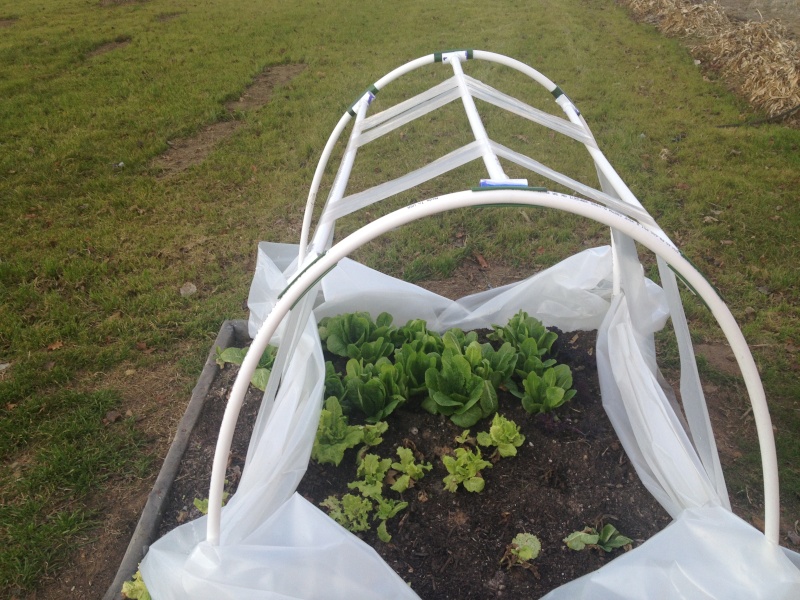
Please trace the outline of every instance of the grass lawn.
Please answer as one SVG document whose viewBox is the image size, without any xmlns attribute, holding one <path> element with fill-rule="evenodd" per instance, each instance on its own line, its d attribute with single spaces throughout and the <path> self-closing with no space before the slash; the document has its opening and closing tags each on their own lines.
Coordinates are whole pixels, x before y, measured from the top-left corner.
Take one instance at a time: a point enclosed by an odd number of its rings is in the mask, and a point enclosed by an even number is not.
<svg viewBox="0 0 800 600">
<path fill-rule="evenodd" d="M 799 244 L 800 132 L 779 126 L 721 127 L 752 116 L 748 107 L 697 66 L 681 44 L 633 21 L 610 0 L 472 1 L 440 6 L 429 2 L 361 3 L 350 1 L 188 0 L 0 0 L 0 341 L 0 594 L 25 593 L 47 583 L 70 563 L 76 547 L 91 542 L 116 506 L 102 498 L 149 487 L 213 338 L 223 319 L 242 318 L 258 240 L 297 242 L 308 187 L 327 136 L 350 103 L 374 80 L 408 60 L 448 48 L 469 47 L 499 52 L 531 64 L 559 84 L 582 111 L 609 160 L 666 231 L 720 290 L 752 344 L 771 406 L 778 446 L 786 524 L 800 520 Z M 601 227 L 547 211 L 525 220 L 501 211 L 455 212 L 401 231 L 360 251 L 358 259 L 410 280 L 448 276 L 475 252 L 527 274 L 603 239 Z M 447 109 L 434 125 L 413 124 L 366 152 L 352 180 L 355 188 L 407 171 L 464 143 L 464 112 Z M 519 130 L 482 105 L 488 129 L 503 142 L 590 182 L 593 168 L 579 148 Z M 230 124 L 201 163 L 166 174 L 157 157 L 216 123 Z M 737 440 L 738 466 L 729 476 L 731 492 L 758 504 L 757 450 L 747 435 Z M 264 106 L 243 108 L 235 103 L 265 67 L 304 65 L 293 78 L 279 83 Z M 520 80 L 471 64 L 464 69 L 514 95 L 557 110 L 551 99 Z M 722 340 L 703 304 L 687 297 L 697 342 L 713 344 Z M 463 190 L 462 176 L 481 177 L 480 165 L 468 166 L 426 191 Z M 737 381 L 704 362 L 701 366 L 712 380 L 741 394 Z M 432 67 L 421 76 L 425 86 L 449 73 Z M 416 89 L 399 84 L 385 95 L 399 97 Z M 185 297 L 178 290 L 190 281 L 198 291 Z M 347 218 L 340 231 L 352 231 L 356 221 Z"/>
</svg>

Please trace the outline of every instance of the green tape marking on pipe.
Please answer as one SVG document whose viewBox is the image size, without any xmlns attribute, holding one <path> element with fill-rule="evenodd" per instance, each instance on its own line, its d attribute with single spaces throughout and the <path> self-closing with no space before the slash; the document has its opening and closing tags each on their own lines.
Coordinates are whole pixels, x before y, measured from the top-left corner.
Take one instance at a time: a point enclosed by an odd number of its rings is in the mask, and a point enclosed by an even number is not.
<svg viewBox="0 0 800 600">
<path fill-rule="evenodd" d="M 440 52 L 434 53 L 434 62 L 443 62 L 443 55 L 462 52 L 466 54 L 467 61 L 473 59 L 474 54 L 473 49 L 455 49 L 453 50 L 447 50 Z"/>
<path fill-rule="evenodd" d="M 337 262 L 318 277 L 311 285 L 307 287 L 306 291 L 294 302 L 290 308 L 290 310 L 294 310 L 294 309 L 301 299 L 305 297 L 309 291 L 313 289 L 325 276 L 338 266 L 338 262 Z"/>
<path fill-rule="evenodd" d="M 316 263 L 324 257 L 326 253 L 324 252 L 319 255 L 300 273 L 278 294 L 277 299 L 280 300 L 285 294 L 288 290 L 302 275 Z"/>
<path fill-rule="evenodd" d="M 380 90 L 372 84 L 348 107 L 347 111 L 351 116 L 355 117 L 356 113 L 354 109 L 358 102 L 363 98 L 365 94 L 369 93 L 376 96 Z"/>
<path fill-rule="evenodd" d="M 556 86 L 554 90 L 551 91 L 551 93 L 556 99 L 563 95 L 564 95 L 564 93 L 562 89 L 558 86 Z"/>
<path fill-rule="evenodd" d="M 691 259 L 680 250 L 677 250 L 680 254 L 711 287 L 723 302 L 725 302 L 724 298 L 717 287 L 700 271 Z M 709 306 L 703 298 L 687 280 L 670 265 L 668 264 L 669 267 L 680 281 L 687 287 L 692 294 L 699 298 L 708 309 L 711 310 Z"/>
</svg>

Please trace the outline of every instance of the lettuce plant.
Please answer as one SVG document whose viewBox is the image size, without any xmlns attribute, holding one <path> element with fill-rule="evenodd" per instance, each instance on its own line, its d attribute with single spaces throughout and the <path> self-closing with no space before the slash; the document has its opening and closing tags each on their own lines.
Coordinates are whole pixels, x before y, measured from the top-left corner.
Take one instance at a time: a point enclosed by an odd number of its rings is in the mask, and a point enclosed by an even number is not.
<svg viewBox="0 0 800 600">
<path fill-rule="evenodd" d="M 394 349 L 394 345 L 389 341 L 395 329 L 391 327 L 392 317 L 387 313 L 381 313 L 374 323 L 370 314 L 365 312 L 357 312 L 321 319 L 318 329 L 320 337 L 330 352 L 339 356 L 359 359 L 364 358 L 369 362 L 373 362 L 381 356 L 390 356 Z"/>
<path fill-rule="evenodd" d="M 372 510 L 372 502 L 369 498 L 364 498 L 351 494 L 345 494 L 340 501 L 334 496 L 330 496 L 320 505 L 328 509 L 329 516 L 342 526 L 352 532 L 368 531 L 370 527 L 369 522 L 369 517 Z"/>
<path fill-rule="evenodd" d="M 632 543 L 631 539 L 623 535 L 611 524 L 607 524 L 598 532 L 594 527 L 588 527 L 581 531 L 574 532 L 563 540 L 568 547 L 573 550 L 579 551 L 588 547 L 601 549 L 605 552 L 609 552 Z"/>
<path fill-rule="evenodd" d="M 405 345 L 411 345 L 416 351 L 440 354 L 443 349 L 443 344 L 441 336 L 437 333 L 427 329 L 426 321 L 419 319 L 409 321 L 406 325 L 395 330 L 392 336 L 392 341 L 398 349 Z"/>
<path fill-rule="evenodd" d="M 343 403 L 348 407 L 354 407 L 361 411 L 366 417 L 366 422 L 373 423 L 385 418 L 398 406 L 406 401 L 405 386 L 405 380 L 402 370 L 394 366 L 387 359 L 381 359 L 377 365 L 369 364 L 364 364 L 362 360 L 350 359 L 346 366 L 346 374 L 343 381 L 344 387 Z"/>
<path fill-rule="evenodd" d="M 393 538 L 387 531 L 386 523 L 388 519 L 392 518 L 408 506 L 407 502 L 384 498 L 381 496 L 376 498 L 375 515 L 375 519 L 380 520 L 376 532 L 380 540 L 387 543 Z"/>
<path fill-rule="evenodd" d="M 428 369 L 437 369 L 441 359 L 440 355 L 432 352 L 427 352 L 423 349 L 417 349 L 416 345 L 408 343 L 396 350 L 394 355 L 395 365 L 402 370 L 405 376 L 407 393 L 409 398 L 423 394 L 427 391 L 427 386 L 425 382 L 425 375 Z"/>
<path fill-rule="evenodd" d="M 443 456 L 442 461 L 449 474 L 443 480 L 446 491 L 455 492 L 460 484 L 469 492 L 481 492 L 485 486 L 485 481 L 482 476 L 481 471 L 486 468 L 491 468 L 493 464 L 484 460 L 479 449 L 473 451 L 463 448 L 455 448 L 455 456 Z"/>
<path fill-rule="evenodd" d="M 449 416 L 454 423 L 461 427 L 471 427 L 479 420 L 493 414 L 498 408 L 497 394 L 491 383 L 473 372 L 469 360 L 451 347 L 446 347 L 442 356 L 442 371 L 433 368 L 426 370 L 426 383 L 429 395 L 422 403 L 422 407 L 429 412 Z"/>
<path fill-rule="evenodd" d="M 321 413 L 320 420 L 315 440 L 313 445 L 311 457 L 320 464 L 329 463 L 338 466 L 343 458 L 345 451 L 349 448 L 353 448 L 364 440 L 364 431 L 362 427 L 349 425 L 347 419 L 344 415 L 338 399 L 332 396 L 327 399 Z"/>
<path fill-rule="evenodd" d="M 124 597 L 133 600 L 151 600 L 151 596 L 142 577 L 141 572 L 137 570 L 131 581 L 124 581 L 121 592 Z"/>
<path fill-rule="evenodd" d="M 515 566 L 520 566 L 526 568 L 531 568 L 529 561 L 536 559 L 539 555 L 541 551 L 541 542 L 535 535 L 527 533 L 519 533 L 514 537 L 512 541 L 507 547 L 505 553 L 501 559 L 500 563 L 508 568 Z"/>
<path fill-rule="evenodd" d="M 416 463 L 413 452 L 409 448 L 398 447 L 396 453 L 401 461 L 392 463 L 391 467 L 401 474 L 391 487 L 392 490 L 401 493 L 414 486 L 414 483 L 423 478 L 426 472 L 432 469 L 431 463 L 424 463 L 420 464 Z"/>
<path fill-rule="evenodd" d="M 576 390 L 572 389 L 572 376 L 570 368 L 566 365 L 560 364 L 546 369 L 541 377 L 534 371 L 530 372 L 523 382 L 524 394 L 517 393 L 521 398 L 523 407 L 527 412 L 540 414 L 552 411 L 571 399 L 576 394 Z"/>
<path fill-rule="evenodd" d="M 514 372 L 517 361 L 517 352 L 510 343 L 506 342 L 497 351 L 488 343 L 481 345 L 477 342 L 473 342 L 465 348 L 465 355 L 470 362 L 473 372 L 490 382 L 494 388 L 498 389 L 509 381 Z"/>
<path fill-rule="evenodd" d="M 489 335 L 489 339 L 508 342 L 519 348 L 526 339 L 532 338 L 536 341 L 537 347 L 545 353 L 550 353 L 553 344 L 557 338 L 557 334 L 548 330 L 544 326 L 536 317 L 531 317 L 525 312 L 521 310 L 512 317 L 504 327 L 493 325 L 494 332 Z"/>
<path fill-rule="evenodd" d="M 331 361 L 326 361 L 325 366 L 326 371 L 325 376 L 325 388 L 324 393 L 326 398 L 334 396 L 341 400 L 344 396 L 344 386 L 341 377 Z"/>
<path fill-rule="evenodd" d="M 480 432 L 477 436 L 477 443 L 482 446 L 487 447 L 493 446 L 496 447 L 496 452 L 502 458 L 516 456 L 517 450 L 524 442 L 525 436 L 520 433 L 520 427 L 510 420 L 497 413 L 494 416 L 489 432 Z"/>
<path fill-rule="evenodd" d="M 524 380 L 530 372 L 535 372 L 541 376 L 547 368 L 554 366 L 557 360 L 551 358 L 543 360 L 547 350 L 538 346 L 536 339 L 532 338 L 526 338 L 518 347 L 517 361 L 514 372 Z"/>
<path fill-rule="evenodd" d="M 265 392 L 269 377 L 277 352 L 277 347 L 269 345 L 265 350 L 251 378 L 251 384 L 256 388 Z M 234 364 L 240 367 L 249 349 L 250 348 L 227 348 L 222 351 L 218 346 L 215 350 L 215 359 L 217 364 L 222 368 L 227 363 Z"/>
<path fill-rule="evenodd" d="M 383 482 L 392 463 L 391 459 L 381 459 L 378 455 L 372 454 L 367 454 L 359 464 L 357 471 L 357 476 L 361 478 L 348 484 L 348 489 L 356 489 L 364 496 L 368 498 L 375 499 L 382 496 Z"/>
</svg>

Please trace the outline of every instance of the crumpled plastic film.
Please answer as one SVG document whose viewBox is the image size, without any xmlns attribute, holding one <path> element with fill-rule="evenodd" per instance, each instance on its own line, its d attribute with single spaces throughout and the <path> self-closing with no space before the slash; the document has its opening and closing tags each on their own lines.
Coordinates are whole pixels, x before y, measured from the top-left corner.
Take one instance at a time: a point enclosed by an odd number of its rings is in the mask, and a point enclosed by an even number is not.
<svg viewBox="0 0 800 600">
<path fill-rule="evenodd" d="M 767 541 L 760 532 L 721 506 L 685 509 L 672 524 L 632 551 L 625 553 L 598 570 L 566 584 L 546 595 L 543 600 L 753 600 L 793 600 L 800 597 L 800 573 L 790 557 L 782 548 Z"/>
<path fill-rule="evenodd" d="M 661 598 L 670 600 L 789 599 L 800 597 L 800 555 L 767 542 L 762 534 L 727 510 L 703 466 L 673 402 L 661 386 L 655 361 L 652 333 L 662 327 L 669 312 L 662 288 L 644 279 L 632 244 L 617 239 L 623 293 L 612 299 L 612 253 L 609 247 L 589 249 L 521 282 L 452 301 L 345 259 L 321 281 L 321 294 L 306 299 L 316 305 L 285 371 L 274 402 L 264 402 L 238 490 L 223 509 L 220 546 L 210 546 L 205 540 L 206 518 L 182 525 L 152 545 L 140 569 L 154 600 L 287 599 L 297 600 L 390 598 L 413 599 L 418 596 L 371 548 L 294 492 L 307 466 L 321 407 L 324 365 L 315 321 L 324 316 L 360 310 L 392 313 L 396 324 L 423 317 L 437 330 L 457 326 L 466 330 L 504 322 L 521 308 L 564 331 L 599 328 L 597 360 L 604 406 L 642 482 L 676 519 L 672 525 L 632 551 L 624 553 L 599 570 L 556 589 L 547 596 L 548 600 Z M 297 245 L 262 243 L 252 293 L 251 331 L 257 330 L 294 268 Z"/>
<path fill-rule="evenodd" d="M 487 327 L 505 322 L 519 310 L 524 310 L 549 326 L 555 326 L 565 331 L 598 329 L 610 304 L 612 271 L 610 247 L 604 246 L 583 251 L 544 271 L 519 282 L 483 291 L 454 301 L 376 271 L 349 259 L 342 260 L 322 281 L 322 292 L 315 307 L 316 319 L 359 310 L 369 312 L 375 317 L 385 311 L 393 315 L 395 324 L 401 325 L 412 319 L 425 319 L 431 329 L 442 331 L 456 326 L 468 329 Z M 254 277 L 249 300 L 251 311 L 248 328 L 252 337 L 275 302 L 269 299 L 276 286 Z M 293 264 L 284 257 L 298 251 L 295 244 L 260 244 L 257 272 L 270 273 L 273 278 L 278 266 L 270 259 L 274 253 L 288 268 Z M 662 292 L 658 286 L 648 281 L 646 285 L 651 311 L 654 315 L 653 330 L 662 326 L 667 311 Z"/>
</svg>

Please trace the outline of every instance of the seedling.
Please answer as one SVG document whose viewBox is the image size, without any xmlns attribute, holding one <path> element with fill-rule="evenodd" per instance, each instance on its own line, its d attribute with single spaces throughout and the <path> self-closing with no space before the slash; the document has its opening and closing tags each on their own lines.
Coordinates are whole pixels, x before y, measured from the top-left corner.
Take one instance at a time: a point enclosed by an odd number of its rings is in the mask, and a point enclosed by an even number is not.
<svg viewBox="0 0 800 600">
<path fill-rule="evenodd" d="M 346 450 L 354 447 L 364 440 L 364 431 L 362 427 L 348 425 L 348 420 L 343 414 L 339 400 L 335 397 L 329 397 L 326 401 L 321 413 L 320 420 L 312 451 L 311 457 L 320 464 L 329 463 L 338 466 L 343 458 Z"/>
<path fill-rule="evenodd" d="M 455 448 L 455 456 L 443 456 L 442 461 L 449 474 L 443 480 L 446 490 L 455 493 L 460 483 L 469 492 L 481 492 L 485 486 L 485 481 L 482 476 L 481 469 L 493 467 L 491 463 L 483 459 L 479 449 L 471 450 L 463 448 Z"/>
<path fill-rule="evenodd" d="M 576 390 L 572 389 L 572 376 L 570 368 L 566 365 L 560 364 L 553 367 L 548 368 L 541 377 L 534 371 L 530 372 L 523 382 L 524 394 L 515 394 L 521 397 L 523 407 L 527 412 L 539 414 L 553 411 L 576 395 Z"/>
<path fill-rule="evenodd" d="M 357 489 L 363 496 L 373 499 L 378 499 L 382 494 L 382 488 L 384 479 L 392 463 L 391 459 L 382 459 L 377 455 L 368 453 L 360 463 L 357 470 L 357 476 L 362 478 L 348 484 L 348 488 L 353 489 Z"/>
<path fill-rule="evenodd" d="M 541 543 L 537 536 L 527 533 L 519 533 L 513 539 L 511 543 L 507 546 L 504 554 L 499 563 L 509 568 L 517 566 L 530 569 L 534 567 L 529 563 L 538 557 L 541 551 Z"/>
<path fill-rule="evenodd" d="M 251 378 L 251 384 L 261 391 L 265 391 L 269 377 L 277 352 L 277 348 L 273 346 L 267 346 L 259 361 L 258 365 Z M 215 359 L 217 364 L 222 368 L 227 363 L 233 364 L 241 366 L 249 348 L 227 348 L 222 351 L 218 346 L 215 351 Z"/>
<path fill-rule="evenodd" d="M 363 459 L 370 448 L 377 446 L 383 442 L 382 434 L 386 433 L 388 429 L 388 422 L 382 421 L 377 423 L 365 425 L 362 427 L 363 435 L 363 446 L 359 449 L 356 460 L 359 464 Z"/>
<path fill-rule="evenodd" d="M 606 524 L 599 533 L 596 528 L 588 527 L 580 531 L 574 532 L 563 540 L 570 549 L 578 551 L 588 548 L 597 548 L 606 552 L 610 552 L 618 548 L 626 546 L 632 543 L 631 539 L 623 535 L 611 524 Z"/>
<path fill-rule="evenodd" d="M 393 538 L 388 532 L 386 525 L 387 520 L 395 516 L 409 505 L 407 502 L 384 498 L 380 495 L 377 499 L 377 504 L 375 510 L 375 518 L 381 520 L 377 528 L 376 532 L 380 540 L 387 543 Z"/>
<path fill-rule="evenodd" d="M 359 532 L 369 530 L 369 516 L 372 509 L 372 500 L 351 494 L 345 494 L 340 501 L 334 496 L 330 496 L 320 505 L 328 509 L 330 517 L 347 529 L 352 532 Z"/>
<path fill-rule="evenodd" d="M 464 445 L 469 445 L 474 447 L 476 444 L 476 439 L 474 436 L 470 436 L 470 430 L 468 429 L 463 430 L 461 435 L 455 437 L 454 439 L 456 443 Z"/>
<path fill-rule="evenodd" d="M 205 515 L 208 514 L 209 502 L 209 498 L 200 499 L 194 497 L 193 504 L 201 514 Z M 226 502 L 230 495 L 228 492 L 223 492 L 222 505 L 224 506 Z"/>
<path fill-rule="evenodd" d="M 121 591 L 124 597 L 133 600 L 151 600 L 151 596 L 142 578 L 141 572 L 137 570 L 131 581 L 124 582 Z"/>
<path fill-rule="evenodd" d="M 478 444 L 485 447 L 494 446 L 496 447 L 495 453 L 504 458 L 517 455 L 517 449 L 525 442 L 525 436 L 520 433 L 520 427 L 510 420 L 496 413 L 493 419 L 489 432 L 478 432 L 477 439 Z"/>
<path fill-rule="evenodd" d="M 397 478 L 395 483 L 391 486 L 391 490 L 401 493 L 414 486 L 416 482 L 423 478 L 426 472 L 431 470 L 433 466 L 429 463 L 421 464 L 416 463 L 413 452 L 409 448 L 398 447 L 396 452 L 401 461 L 392 463 L 392 468 L 402 474 Z"/>
</svg>

